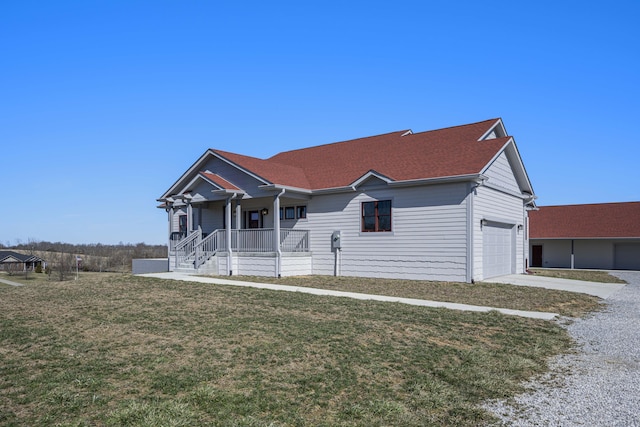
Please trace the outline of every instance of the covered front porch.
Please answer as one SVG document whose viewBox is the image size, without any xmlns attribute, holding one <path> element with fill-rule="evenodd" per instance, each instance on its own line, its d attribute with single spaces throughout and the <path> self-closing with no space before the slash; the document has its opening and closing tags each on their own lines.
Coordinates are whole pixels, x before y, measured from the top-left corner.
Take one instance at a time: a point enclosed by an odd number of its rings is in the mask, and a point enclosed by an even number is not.
<svg viewBox="0 0 640 427">
<path fill-rule="evenodd" d="M 277 234 L 275 229 L 218 229 L 206 236 L 199 228 L 177 243 L 170 252 L 170 270 L 208 274 L 225 275 L 243 274 L 279 277 L 289 275 L 311 274 L 311 254 L 309 250 L 309 230 L 280 229 Z"/>
<path fill-rule="evenodd" d="M 229 194 L 220 192 L 211 199 L 205 200 L 187 193 L 174 197 L 167 209 L 169 216 L 169 270 L 183 272 L 222 275 L 255 275 L 279 277 L 289 275 L 311 274 L 310 231 L 296 226 L 303 225 L 306 220 L 306 200 L 298 198 L 281 198 L 282 192 L 271 197 L 249 198 L 242 194 L 235 193 Z"/>
</svg>

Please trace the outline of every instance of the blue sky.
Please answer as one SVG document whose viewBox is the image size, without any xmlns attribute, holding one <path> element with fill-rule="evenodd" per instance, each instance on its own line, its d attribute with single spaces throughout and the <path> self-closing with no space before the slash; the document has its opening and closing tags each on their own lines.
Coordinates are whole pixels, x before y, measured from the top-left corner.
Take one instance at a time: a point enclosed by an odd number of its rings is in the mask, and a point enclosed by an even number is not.
<svg viewBox="0 0 640 427">
<path fill-rule="evenodd" d="M 541 205 L 631 201 L 640 200 L 637 126 L 640 115 L 640 4 L 636 1 L 439 2 L 423 1 L 224 2 L 220 1 L 59 1 L 6 0 L 0 6 L 0 175 L 5 199 L 0 222 L 0 242 L 4 244 L 40 240 L 80 243 L 165 243 L 167 225 L 164 211 L 156 208 L 156 200 L 209 147 L 265 158 L 281 151 L 405 129 L 422 131 L 502 117 L 509 133 L 514 136 Z"/>
</svg>

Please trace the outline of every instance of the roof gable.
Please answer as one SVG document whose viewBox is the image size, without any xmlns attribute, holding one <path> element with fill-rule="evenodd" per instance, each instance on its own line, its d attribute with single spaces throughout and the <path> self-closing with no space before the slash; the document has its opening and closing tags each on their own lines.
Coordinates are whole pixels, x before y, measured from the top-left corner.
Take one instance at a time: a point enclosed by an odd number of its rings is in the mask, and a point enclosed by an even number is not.
<svg viewBox="0 0 640 427">
<path fill-rule="evenodd" d="M 592 238 L 640 238 L 640 202 L 627 202 L 621 203 L 586 204 L 578 205 L 543 206 L 536 211 L 531 211 L 529 215 L 531 239 L 569 239 Z"/>
<path fill-rule="evenodd" d="M 508 191 L 515 191 L 528 194 L 533 195 L 534 191 L 523 163 L 514 141 L 512 137 L 508 137 L 505 145 L 503 149 L 497 152 L 496 156 L 482 169 L 481 173 L 486 174 L 489 179 L 487 185 L 504 189 Z"/>
</svg>

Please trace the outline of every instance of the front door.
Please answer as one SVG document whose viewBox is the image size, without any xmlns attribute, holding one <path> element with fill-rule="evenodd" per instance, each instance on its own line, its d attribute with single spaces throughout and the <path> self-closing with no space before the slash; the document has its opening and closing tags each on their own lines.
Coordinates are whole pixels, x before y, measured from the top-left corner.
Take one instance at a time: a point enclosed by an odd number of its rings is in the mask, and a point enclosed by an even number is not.
<svg viewBox="0 0 640 427">
<path fill-rule="evenodd" d="M 257 211 L 249 211 L 247 214 L 247 228 L 251 229 L 260 228 L 260 212 L 256 210 Z"/>
</svg>

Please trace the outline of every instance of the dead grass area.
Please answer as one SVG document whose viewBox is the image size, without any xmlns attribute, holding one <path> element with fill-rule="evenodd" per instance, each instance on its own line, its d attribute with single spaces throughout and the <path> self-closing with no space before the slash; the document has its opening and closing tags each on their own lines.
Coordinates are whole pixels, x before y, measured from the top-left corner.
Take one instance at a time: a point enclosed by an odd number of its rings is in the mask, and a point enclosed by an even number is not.
<svg viewBox="0 0 640 427">
<path fill-rule="evenodd" d="M 579 317 L 598 309 L 600 300 L 596 297 L 578 293 L 512 285 L 480 282 L 473 284 L 454 282 L 445 282 L 332 276 L 304 276 L 277 278 L 247 276 L 224 277 L 230 279 L 326 289 L 371 294 L 449 302 L 512 309 L 558 313 L 564 316 Z"/>
<path fill-rule="evenodd" d="M 0 425 L 48 426 L 53 425 L 141 426 L 162 425 L 258 426 L 378 426 L 481 425 L 494 420 L 480 406 L 485 399 L 509 397 L 522 390 L 521 381 L 545 370 L 549 356 L 569 350 L 572 343 L 564 330 L 554 323 L 491 313 L 472 313 L 293 293 L 152 279 L 119 274 L 96 274 L 65 282 L 31 281 L 28 286 L 0 289 Z"/>
<path fill-rule="evenodd" d="M 548 269 L 534 268 L 529 270 L 534 274 L 542 276 L 560 278 L 566 279 L 587 281 L 605 283 L 626 283 L 625 281 L 604 271 L 594 270 L 582 270 L 560 269 Z"/>
</svg>

